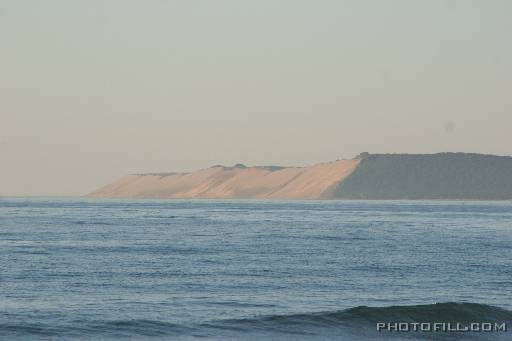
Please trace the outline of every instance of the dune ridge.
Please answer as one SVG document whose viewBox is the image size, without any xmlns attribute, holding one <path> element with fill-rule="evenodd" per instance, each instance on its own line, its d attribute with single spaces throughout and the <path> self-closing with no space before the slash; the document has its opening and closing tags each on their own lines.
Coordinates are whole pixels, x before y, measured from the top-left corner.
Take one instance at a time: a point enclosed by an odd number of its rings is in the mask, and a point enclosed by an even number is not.
<svg viewBox="0 0 512 341">
<path fill-rule="evenodd" d="M 218 198 L 226 199 L 233 198 L 274 199 L 328 199 L 333 197 L 334 191 L 340 182 L 355 170 L 361 160 L 353 159 L 322 163 L 306 167 L 278 167 L 274 166 L 264 167 L 246 167 L 242 165 L 236 165 L 232 167 L 216 166 L 189 173 L 157 173 L 128 175 L 89 194 L 90 197 L 129 198 Z"/>
<path fill-rule="evenodd" d="M 283 167 L 273 166 L 249 167 L 239 164 L 232 167 L 217 166 L 189 173 L 155 173 L 129 175 L 88 195 L 94 197 L 131 198 L 218 198 L 222 199 L 239 198 L 262 199 L 336 199 L 375 200 L 512 200 L 512 157 L 471 153 L 460 153 L 446 152 L 433 154 L 378 154 L 362 153 L 353 159 L 322 163 L 306 167 Z"/>
</svg>

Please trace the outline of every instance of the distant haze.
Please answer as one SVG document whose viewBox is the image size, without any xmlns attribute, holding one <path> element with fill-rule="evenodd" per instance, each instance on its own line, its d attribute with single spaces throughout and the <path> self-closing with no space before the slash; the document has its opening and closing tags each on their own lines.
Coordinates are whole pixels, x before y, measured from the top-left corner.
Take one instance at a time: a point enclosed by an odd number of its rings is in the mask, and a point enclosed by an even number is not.
<svg viewBox="0 0 512 341">
<path fill-rule="evenodd" d="M 274 165 L 305 165 L 342 158 L 351 158 L 361 152 L 386 153 L 391 152 L 426 153 L 456 151 L 512 155 L 512 43 L 512 1 L 498 1 L 379 1 L 308 1 L 138 0 L 2 0 L 0 4 L 0 195 L 82 195 L 129 173 L 188 171 L 219 164 Z"/>
</svg>

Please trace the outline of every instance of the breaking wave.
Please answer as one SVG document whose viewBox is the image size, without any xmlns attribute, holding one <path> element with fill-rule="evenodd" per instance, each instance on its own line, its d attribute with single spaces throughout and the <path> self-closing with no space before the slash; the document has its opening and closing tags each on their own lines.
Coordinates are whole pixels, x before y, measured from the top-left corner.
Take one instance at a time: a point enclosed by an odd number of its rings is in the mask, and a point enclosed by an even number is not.
<svg viewBox="0 0 512 341">
<path fill-rule="evenodd" d="M 324 338 L 330 335 L 349 335 L 353 339 L 371 339 L 376 337 L 375 326 L 377 322 L 407 322 L 432 323 L 439 322 L 462 323 L 483 322 L 510 323 L 512 319 L 512 311 L 488 305 L 473 303 L 454 303 L 450 302 L 425 305 L 374 307 L 361 306 L 338 311 L 282 315 L 274 315 L 240 319 L 216 320 L 208 323 L 187 325 L 147 320 L 135 320 L 80 322 L 72 325 L 66 324 L 58 326 L 11 324 L 0 324 L 0 335 L 21 337 L 29 335 L 47 337 L 77 337 L 77 336 L 102 338 L 147 337 L 192 337 L 217 339 L 243 337 L 247 339 L 256 339 L 260 337 L 282 339 L 287 335 L 292 339 L 303 338 L 309 339 Z M 415 335 L 393 334 L 394 338 L 410 338 Z M 506 336 L 510 337 L 509 331 Z"/>
</svg>

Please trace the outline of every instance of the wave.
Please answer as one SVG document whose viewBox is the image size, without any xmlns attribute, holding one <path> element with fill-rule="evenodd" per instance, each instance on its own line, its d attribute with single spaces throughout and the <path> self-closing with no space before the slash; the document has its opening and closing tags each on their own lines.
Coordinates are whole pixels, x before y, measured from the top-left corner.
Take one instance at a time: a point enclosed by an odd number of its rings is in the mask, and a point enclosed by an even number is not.
<svg viewBox="0 0 512 341">
<path fill-rule="evenodd" d="M 234 338 L 251 339 L 250 335 L 260 335 L 266 332 L 266 339 L 272 339 L 268 334 L 281 335 L 275 338 L 282 339 L 288 334 L 292 340 L 298 336 L 307 338 L 324 337 L 331 335 L 350 335 L 350 339 L 365 339 L 380 338 L 382 334 L 376 336 L 376 322 L 404 322 L 433 323 L 437 322 L 469 324 L 473 322 L 512 323 L 512 311 L 488 305 L 473 303 L 459 303 L 449 302 L 424 305 L 376 307 L 361 306 L 339 311 L 303 313 L 299 314 L 259 316 L 251 318 L 215 320 L 207 323 L 186 325 L 160 321 L 138 319 L 134 320 L 104 321 L 78 321 L 58 325 L 30 324 L 0 324 L 0 336 L 15 336 L 32 335 L 60 337 L 93 337 L 99 339 L 105 338 L 148 337 L 209 337 L 213 339 Z M 409 336 L 402 333 L 400 338 Z M 481 336 L 478 332 L 473 334 Z M 507 338 L 511 335 L 507 332 Z"/>
<path fill-rule="evenodd" d="M 189 334 L 195 330 L 195 328 L 183 325 L 166 322 L 149 320 L 121 320 L 119 321 L 111 321 L 97 324 L 94 329 L 96 332 L 101 331 L 105 333 L 121 336 L 137 335 L 152 336 L 163 336 Z"/>
<path fill-rule="evenodd" d="M 321 312 L 298 314 L 262 316 L 257 318 L 225 320 L 224 323 L 268 327 L 302 325 L 312 325 L 326 327 L 361 324 L 374 324 L 378 322 L 426 322 L 430 323 L 439 322 L 463 323 L 480 322 L 501 322 L 512 321 L 512 312 L 498 307 L 475 303 L 461 303 L 450 302 L 425 305 L 374 307 L 361 306 L 333 312 Z"/>
<path fill-rule="evenodd" d="M 46 337 L 91 337 L 95 336 L 99 338 L 124 338 L 137 335 L 149 337 L 179 335 L 184 335 L 189 334 L 195 330 L 195 328 L 167 322 L 139 319 L 131 320 L 105 321 L 95 321 L 87 323 L 80 321 L 75 321 L 71 325 L 70 323 L 53 325 L 38 323 L 23 323 L 16 324 L 0 323 L 0 336 L 21 337 L 25 335 L 30 335 Z"/>
</svg>

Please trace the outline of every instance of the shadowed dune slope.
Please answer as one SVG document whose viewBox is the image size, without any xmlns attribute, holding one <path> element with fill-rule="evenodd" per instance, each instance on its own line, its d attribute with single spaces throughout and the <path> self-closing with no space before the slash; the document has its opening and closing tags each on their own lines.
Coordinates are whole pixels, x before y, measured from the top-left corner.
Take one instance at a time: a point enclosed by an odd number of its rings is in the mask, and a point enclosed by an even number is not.
<svg viewBox="0 0 512 341">
<path fill-rule="evenodd" d="M 334 191 L 333 196 L 340 199 L 398 199 L 495 200 L 512 200 L 512 157 L 466 153 L 439 153 L 436 154 L 364 154 L 356 171 L 344 179 Z"/>
<path fill-rule="evenodd" d="M 359 159 L 352 159 L 318 164 L 307 167 L 246 167 L 242 165 L 231 167 L 217 166 L 189 173 L 163 173 L 128 175 L 115 182 L 88 194 L 93 197 L 132 198 L 241 198 L 268 199 L 327 199 L 332 198 L 334 190 L 343 179 L 355 170 L 359 163 Z"/>
</svg>

